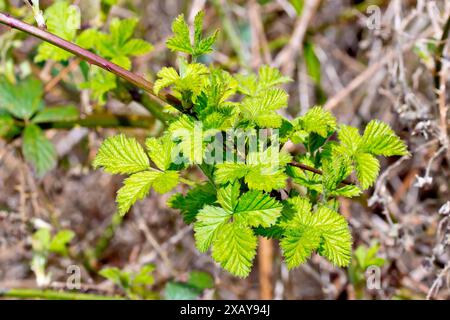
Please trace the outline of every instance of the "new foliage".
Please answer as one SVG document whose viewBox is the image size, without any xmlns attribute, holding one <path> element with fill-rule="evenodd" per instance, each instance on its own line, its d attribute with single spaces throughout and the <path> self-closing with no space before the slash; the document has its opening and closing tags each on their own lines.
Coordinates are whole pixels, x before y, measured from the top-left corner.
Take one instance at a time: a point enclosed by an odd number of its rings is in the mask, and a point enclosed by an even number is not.
<svg viewBox="0 0 450 320">
<path fill-rule="evenodd" d="M 350 263 L 352 241 L 348 223 L 338 212 L 337 197 L 354 197 L 374 184 L 380 168 L 377 156 L 406 155 L 407 150 L 405 145 L 386 124 L 375 120 L 370 122 L 362 135 L 353 127 L 337 124 L 333 115 L 319 107 L 312 108 L 304 115 L 289 122 L 276 111 L 287 106 L 288 96 L 281 86 L 290 81 L 276 69 L 262 65 L 257 74 L 231 75 L 225 71 L 196 62 L 198 57 L 211 51 L 217 32 L 205 39 L 202 35 L 203 14 L 199 13 L 195 19 L 193 37 L 182 15 L 175 20 L 172 28 L 174 35 L 167 42 L 168 49 L 190 55 L 190 59 L 179 57 L 179 68 L 163 68 L 158 74 L 159 79 L 155 82 L 155 92 L 169 88 L 180 101 L 183 109 L 176 111 L 169 106 L 166 111 L 176 114 L 163 137 L 147 139 L 145 149 L 132 138 L 121 135 L 108 138 L 100 149 L 94 164 L 108 172 L 130 175 L 118 193 L 117 200 L 119 211 L 124 215 L 136 201 L 145 197 L 152 188 L 161 194 L 176 189 L 184 170 L 195 166 L 202 170 L 207 180 L 198 183 L 185 194 L 177 193 L 170 198 L 169 205 L 180 210 L 186 223 L 193 223 L 197 248 L 202 252 L 212 251 L 212 258 L 232 274 L 243 277 L 250 273 L 255 255 L 258 235 L 278 239 L 288 267 L 293 268 L 304 262 L 315 252 L 325 257 L 337 266 L 346 266 Z M 219 157 L 222 161 L 211 163 L 205 160 L 211 155 L 211 143 L 226 144 L 220 138 L 232 131 L 237 138 L 244 132 L 243 149 L 235 148 L 227 149 L 229 157 Z M 289 154 L 284 147 L 287 140 L 299 145 L 304 152 Z M 314 168 L 316 172 L 305 171 L 291 164 L 295 162 Z M 262 131 L 270 133 L 264 145 L 257 134 Z M 358 179 L 355 184 L 343 184 L 353 175 Z M 256 139 L 256 149 L 251 147 L 251 139 Z M 180 138 L 179 131 L 185 132 Z"/>
</svg>

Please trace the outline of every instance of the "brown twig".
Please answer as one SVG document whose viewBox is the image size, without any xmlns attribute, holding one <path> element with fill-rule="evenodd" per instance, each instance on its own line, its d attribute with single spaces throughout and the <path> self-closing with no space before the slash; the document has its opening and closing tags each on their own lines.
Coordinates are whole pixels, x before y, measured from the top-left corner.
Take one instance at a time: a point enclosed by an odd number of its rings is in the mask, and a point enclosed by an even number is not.
<svg viewBox="0 0 450 320">
<path fill-rule="evenodd" d="M 296 162 L 293 161 L 288 164 L 291 166 L 293 166 L 299 168 L 303 170 L 309 171 L 319 175 L 323 175 L 323 172 L 320 170 L 303 164 Z M 345 179 L 347 180 L 342 181 L 343 184 L 348 185 L 353 185 L 356 183 L 350 179 Z"/>
<path fill-rule="evenodd" d="M 71 72 L 78 66 L 81 61 L 80 59 L 75 59 L 70 62 L 68 66 L 62 69 L 60 73 L 49 81 L 45 86 L 44 90 L 45 92 L 49 92 L 62 80 Z"/>
<path fill-rule="evenodd" d="M 0 12 L 0 23 L 21 31 L 45 41 L 73 54 L 86 61 L 116 75 L 142 89 L 152 95 L 156 96 L 164 102 L 172 105 L 177 108 L 181 108 L 181 104 L 179 100 L 169 93 L 161 91 L 157 96 L 153 90 L 154 85 L 142 77 L 131 72 L 87 50 L 82 48 L 75 44 L 65 40 L 45 30 L 40 29 L 8 15 Z"/>
<path fill-rule="evenodd" d="M 262 237 L 260 237 L 260 244 L 258 248 L 259 255 L 258 256 L 259 267 L 260 289 L 260 299 L 265 300 L 269 300 L 273 299 L 273 287 L 272 283 L 273 275 L 273 240 Z"/>
<path fill-rule="evenodd" d="M 446 19 L 446 23 L 444 26 L 442 35 L 435 53 L 435 72 L 434 79 L 435 87 L 438 91 L 440 87 L 440 74 L 443 66 L 442 61 L 444 53 L 444 50 L 446 45 L 450 30 L 450 16 Z"/>
<path fill-rule="evenodd" d="M 288 76 L 292 75 L 295 65 L 296 57 L 302 53 L 303 47 L 303 42 L 310 22 L 314 16 L 320 4 L 321 0 L 310 0 L 305 3 L 302 15 L 297 19 L 293 33 L 288 44 L 275 58 L 273 64 L 277 67 L 281 67 L 284 74 Z"/>
<path fill-rule="evenodd" d="M 342 90 L 330 99 L 327 102 L 324 106 L 324 110 L 331 110 L 335 108 L 344 100 L 354 91 L 369 80 L 376 72 L 382 68 L 392 60 L 399 53 L 394 49 L 385 54 L 383 58 L 369 67 L 355 78 Z M 406 44 L 401 50 L 403 52 L 410 50 L 414 45 L 418 39 L 415 39 Z M 427 37 L 430 33 L 431 29 L 427 29 L 417 38 Z"/>
</svg>

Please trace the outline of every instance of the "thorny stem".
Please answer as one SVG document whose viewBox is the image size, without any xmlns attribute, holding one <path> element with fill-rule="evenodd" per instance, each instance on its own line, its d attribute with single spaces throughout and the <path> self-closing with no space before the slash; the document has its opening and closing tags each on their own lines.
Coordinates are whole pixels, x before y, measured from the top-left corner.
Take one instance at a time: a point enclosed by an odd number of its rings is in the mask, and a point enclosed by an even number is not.
<svg viewBox="0 0 450 320">
<path fill-rule="evenodd" d="M 131 116 L 108 114 L 98 114 L 94 115 L 91 115 L 85 118 L 81 118 L 73 121 L 65 121 L 49 123 L 48 127 L 56 129 L 70 129 L 77 126 L 89 128 L 97 128 L 95 127 L 108 128 L 128 127 L 137 128 L 146 128 L 148 129 L 153 127 L 155 123 L 155 119 L 153 117 L 135 116 Z M 45 123 L 43 126 L 44 127 L 48 126 Z"/>
<path fill-rule="evenodd" d="M 117 296 L 108 296 L 92 294 L 82 293 L 68 292 L 53 290 L 27 289 L 4 289 L 0 288 L 0 297 L 18 298 L 25 299 L 35 299 L 58 300 L 123 300 L 124 298 Z"/>
<path fill-rule="evenodd" d="M 320 170 L 303 164 L 296 162 L 293 161 L 288 164 L 291 166 L 293 166 L 299 168 L 303 170 L 309 171 L 319 175 L 323 175 L 323 172 Z M 348 185 L 352 185 L 355 184 L 352 180 L 348 179 L 342 181 L 342 184 Z"/>
<path fill-rule="evenodd" d="M 450 15 L 449 15 L 444 26 L 442 35 L 437 48 L 436 50 L 435 59 L 435 69 L 434 82 L 436 90 L 439 90 L 440 86 L 440 74 L 442 70 L 442 60 L 444 55 L 444 51 L 449 34 L 450 30 Z"/>
<path fill-rule="evenodd" d="M 170 93 L 162 92 L 158 95 L 155 94 L 153 90 L 154 85 L 142 77 L 131 72 L 95 54 L 55 35 L 47 31 L 28 24 L 6 14 L 0 12 L 0 23 L 29 34 L 54 45 L 79 57 L 84 60 L 116 75 L 144 90 L 149 94 L 152 95 L 173 106 L 182 112 L 185 113 L 180 101 Z M 324 174 L 320 170 L 295 162 L 291 162 L 289 165 L 321 175 Z M 349 185 L 354 183 L 348 179 L 343 181 L 343 184 Z M 448 35 L 448 27 L 447 29 L 447 37 Z"/>
<path fill-rule="evenodd" d="M 177 108 L 181 108 L 180 101 L 175 97 L 169 93 L 163 92 L 157 95 L 153 93 L 153 84 L 142 77 L 131 72 L 87 50 L 82 48 L 75 44 L 65 40 L 45 30 L 40 29 L 17 19 L 7 14 L 0 12 L 0 23 L 29 34 L 58 47 L 77 56 L 86 61 L 118 76 L 151 94 L 157 97 L 163 101 L 172 105 Z"/>
</svg>

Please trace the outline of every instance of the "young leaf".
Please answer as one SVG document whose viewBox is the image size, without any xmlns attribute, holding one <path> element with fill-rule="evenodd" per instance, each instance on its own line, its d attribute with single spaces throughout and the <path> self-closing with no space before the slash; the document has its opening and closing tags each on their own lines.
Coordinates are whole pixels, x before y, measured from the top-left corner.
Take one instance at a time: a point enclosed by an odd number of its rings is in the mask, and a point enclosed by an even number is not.
<svg viewBox="0 0 450 320">
<path fill-rule="evenodd" d="M 290 201 L 296 211 L 297 211 L 291 220 L 283 224 L 286 229 L 286 235 L 287 239 L 282 240 L 282 246 L 285 257 L 289 267 L 292 268 L 304 261 L 314 249 L 320 254 L 324 256 L 334 264 L 340 266 L 346 266 L 349 264 L 351 255 L 351 236 L 345 218 L 336 212 L 326 207 L 320 206 L 314 214 L 310 211 L 311 205 L 308 199 L 302 198 L 298 198 Z M 319 242 L 317 236 L 321 237 Z"/>
<path fill-rule="evenodd" d="M 88 29 L 79 35 L 78 44 L 87 49 L 94 49 L 102 56 L 127 69 L 131 69 L 131 62 L 129 57 L 134 56 L 139 56 L 150 52 L 153 48 L 152 44 L 140 39 L 131 39 L 138 22 L 138 20 L 134 18 L 121 20 L 117 19 L 112 20 L 109 27 L 109 34 L 90 29 Z"/>
<path fill-rule="evenodd" d="M 176 194 L 170 199 L 168 203 L 170 207 L 180 210 L 183 215 L 185 222 L 189 224 L 195 221 L 197 216 L 198 211 L 206 205 L 211 205 L 215 203 L 217 199 L 215 189 L 213 185 L 209 183 L 199 185 L 189 190 L 185 197 L 180 193 Z"/>
<path fill-rule="evenodd" d="M 173 22 L 172 27 L 173 36 L 167 40 L 166 45 L 170 50 L 182 52 L 190 54 L 195 58 L 212 51 L 212 47 L 217 37 L 218 31 L 215 31 L 210 37 L 202 38 L 202 32 L 204 12 L 200 10 L 197 14 L 194 21 L 194 30 L 193 43 L 191 43 L 191 37 L 189 27 L 184 18 L 184 14 L 180 14 Z"/>
<path fill-rule="evenodd" d="M 80 23 L 81 21 L 80 12 L 77 6 L 71 5 L 66 1 L 58 1 L 45 10 L 44 15 L 48 31 L 49 31 L 66 40 L 70 41 L 74 41 L 78 29 L 80 29 Z M 44 42 L 39 46 L 37 55 L 35 58 L 36 63 L 51 59 L 57 61 L 62 61 L 66 60 L 72 56 L 72 54 L 48 43 Z"/>
<path fill-rule="evenodd" d="M 321 231 L 321 243 L 318 252 L 320 255 L 324 256 L 334 264 L 341 267 L 347 266 L 350 262 L 351 256 L 352 238 L 345 218 L 336 212 L 322 205 L 313 216 L 315 218 L 313 222 L 316 228 Z"/>
<path fill-rule="evenodd" d="M 197 221 L 194 226 L 196 245 L 200 252 L 206 252 L 218 235 L 219 229 L 223 232 L 222 228 L 229 219 L 231 217 L 231 213 L 226 211 L 223 208 L 207 205 L 197 213 Z"/>
<path fill-rule="evenodd" d="M 166 300 L 194 300 L 201 294 L 200 290 L 188 284 L 179 282 L 169 282 L 166 286 L 164 292 L 164 296 Z"/>
<path fill-rule="evenodd" d="M 258 87 L 259 85 L 259 91 L 261 91 L 265 90 L 269 88 L 273 88 L 292 81 L 293 80 L 288 77 L 283 76 L 279 70 L 279 69 L 271 67 L 267 65 L 264 65 L 260 67 L 258 72 L 259 80 Z"/>
<path fill-rule="evenodd" d="M 256 254 L 257 241 L 256 237 L 251 229 L 235 221 L 224 225 L 218 234 L 216 239 L 213 244 L 212 253 L 213 258 L 225 269 L 231 273 L 239 277 L 246 277 L 250 272 L 253 260 Z"/>
<path fill-rule="evenodd" d="M 312 252 L 318 248 L 320 244 L 320 234 L 317 230 L 303 226 L 299 227 L 295 229 L 286 230 L 285 237 L 281 240 L 280 245 L 283 251 L 283 256 L 285 257 L 288 268 L 291 269 L 296 267 L 305 262 L 311 256 Z"/>
<path fill-rule="evenodd" d="M 215 165 L 217 169 L 215 173 L 215 178 L 216 182 L 221 184 L 226 183 L 229 181 L 232 182 L 243 177 L 248 173 L 250 169 L 248 167 L 245 163 L 239 163 L 228 162 L 224 163 Z"/>
<path fill-rule="evenodd" d="M 169 170 L 167 171 L 161 172 L 161 173 L 153 182 L 152 186 L 156 192 L 162 194 L 166 193 L 170 191 L 177 186 L 179 177 L 179 173 L 176 171 Z"/>
<path fill-rule="evenodd" d="M 153 138 L 148 138 L 146 141 L 146 146 L 149 152 L 150 158 L 160 170 L 168 170 L 172 162 L 172 152 L 175 147 L 175 143 L 172 140 L 171 135 L 166 135 L 159 139 Z"/>
<path fill-rule="evenodd" d="M 79 115 L 78 109 L 74 106 L 61 106 L 59 107 L 45 108 L 37 113 L 39 114 L 32 118 L 32 123 L 46 123 L 57 122 L 72 121 L 78 119 Z"/>
<path fill-rule="evenodd" d="M 363 189 L 367 189 L 373 185 L 379 173 L 380 168 L 379 161 L 372 155 L 368 153 L 359 153 L 355 155 L 355 167 L 358 179 Z"/>
<path fill-rule="evenodd" d="M 0 108 L 0 138 L 4 137 L 7 138 L 10 136 L 20 132 L 20 130 L 15 124 L 15 122 L 12 116 L 8 113 L 5 111 L 4 113 Z"/>
<path fill-rule="evenodd" d="M 193 54 L 193 49 L 191 43 L 189 26 L 187 24 L 184 19 L 184 15 L 180 14 L 174 21 L 172 24 L 172 28 L 173 36 L 167 40 L 166 44 L 169 49 L 173 51 L 178 51 L 183 52 L 189 54 Z"/>
<path fill-rule="evenodd" d="M 15 84 L 10 83 L 6 78 L 0 77 L 0 110 L 5 110 L 15 117 L 21 119 L 29 119 L 39 110 L 43 108 L 42 94 L 43 96 L 43 90 L 41 82 L 36 79 L 30 77 Z"/>
<path fill-rule="evenodd" d="M 245 177 L 245 181 L 250 189 L 265 191 L 267 192 L 284 188 L 286 185 L 287 175 L 280 170 L 274 170 L 274 168 L 269 167 L 257 166 L 252 167 L 251 169 Z"/>
<path fill-rule="evenodd" d="M 237 204 L 235 211 L 235 216 L 237 221 L 241 221 L 245 224 L 254 227 L 260 226 L 265 227 L 273 226 L 281 214 L 282 204 L 267 194 L 265 194 L 260 191 L 250 191 L 242 195 Z"/>
<path fill-rule="evenodd" d="M 370 153 L 376 155 L 390 156 L 397 155 L 404 155 L 408 154 L 406 146 L 404 143 L 394 132 L 388 125 L 382 122 L 375 120 L 370 121 L 365 130 L 362 139 L 362 144 L 361 151 Z"/>
<path fill-rule="evenodd" d="M 239 183 L 231 183 L 226 186 L 222 188 L 220 188 L 217 192 L 217 199 L 218 203 L 222 206 L 222 208 L 229 212 L 234 212 L 240 193 L 240 187 Z"/>
<path fill-rule="evenodd" d="M 346 152 L 350 153 L 351 155 L 357 153 L 360 146 L 362 140 L 357 128 L 345 125 L 341 125 L 338 133 L 338 137 L 341 142 L 341 144 L 344 148 Z"/>
<path fill-rule="evenodd" d="M 50 170 L 55 167 L 57 158 L 56 152 L 54 147 L 52 143 L 47 139 L 42 131 L 38 126 L 33 124 L 30 124 L 24 128 L 23 137 L 22 151 L 25 159 L 31 163 L 35 169 L 38 176 L 41 177 Z"/>
<path fill-rule="evenodd" d="M 96 100 L 101 104 L 104 104 L 105 100 L 105 94 L 117 87 L 116 79 L 115 75 L 100 68 L 96 66 L 91 66 L 89 72 L 89 78 L 87 81 L 80 84 L 80 89 L 91 89 L 92 97 Z"/>
<path fill-rule="evenodd" d="M 156 179 L 163 173 L 155 171 L 142 171 L 144 172 L 139 172 L 132 175 L 124 181 L 124 186 L 118 191 L 116 201 L 118 205 L 118 210 L 121 215 L 125 215 L 131 207 L 136 201 L 141 200 L 147 195 L 155 179 Z"/>
<path fill-rule="evenodd" d="M 68 251 L 67 245 L 69 244 L 71 240 L 75 237 L 75 233 L 73 231 L 69 230 L 61 230 L 53 237 L 50 243 L 49 250 L 52 252 L 62 255 L 67 255 Z"/>
<path fill-rule="evenodd" d="M 208 273 L 206 272 L 196 271 L 192 271 L 189 275 L 189 280 L 188 278 L 187 284 L 199 289 L 200 290 L 210 289 L 214 287 L 214 280 L 212 276 Z"/>
<path fill-rule="evenodd" d="M 300 118 L 301 127 L 308 132 L 312 132 L 316 133 L 322 137 L 327 138 L 331 133 L 335 131 L 337 126 L 335 117 L 328 111 L 323 110 L 321 107 L 317 106 L 309 110 L 305 115 Z"/>
<path fill-rule="evenodd" d="M 103 167 L 106 172 L 114 174 L 123 174 L 127 173 L 130 174 L 146 170 L 150 168 L 148 158 L 144 150 L 138 142 L 133 138 L 129 138 L 122 134 L 106 139 L 101 146 L 93 163 L 94 168 Z"/>
</svg>

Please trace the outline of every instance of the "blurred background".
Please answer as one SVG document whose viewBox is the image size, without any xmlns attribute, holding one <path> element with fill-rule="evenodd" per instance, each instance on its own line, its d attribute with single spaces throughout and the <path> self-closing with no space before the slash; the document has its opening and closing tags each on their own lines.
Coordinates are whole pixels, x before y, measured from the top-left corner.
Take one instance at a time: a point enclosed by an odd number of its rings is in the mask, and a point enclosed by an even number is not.
<svg viewBox="0 0 450 320">
<path fill-rule="evenodd" d="M 315 105 L 322 105 L 336 116 L 340 122 L 362 128 L 371 119 L 379 119 L 390 124 L 401 138 L 407 142 L 411 156 L 382 161 L 381 175 L 375 187 L 354 200 L 342 200 L 341 212 L 350 223 L 354 240 L 354 257 L 351 267 L 344 269 L 336 268 L 316 254 L 304 265 L 289 272 L 283 262 L 277 245 L 271 241 L 262 241 L 252 274 L 246 279 L 235 278 L 219 268 L 208 254 L 200 254 L 195 247 L 192 229 L 184 223 L 180 214 L 166 206 L 167 197 L 152 193 L 134 206 L 130 213 L 122 219 L 115 214 L 115 193 L 121 185 L 122 177 L 112 176 L 92 168 L 91 163 L 101 142 L 108 136 L 120 132 L 135 136 L 142 140 L 163 130 L 162 124 L 147 112 L 140 99 L 119 90 L 107 95 L 104 105 L 92 100 L 88 90 L 78 90 L 76 85 L 81 80 L 80 61 L 74 57 L 63 63 L 49 61 L 33 63 L 40 40 L 0 25 L 0 73 L 6 76 L 19 73 L 32 74 L 44 83 L 46 105 L 76 105 L 84 116 L 106 111 L 112 115 L 134 115 L 146 118 L 147 128 L 86 128 L 77 126 L 66 130 L 46 129 L 46 136 L 54 143 L 59 160 L 57 167 L 41 178 L 37 177 L 20 153 L 21 139 L 0 140 L 0 291 L 15 288 L 37 289 L 42 284 L 54 290 L 66 289 L 70 266 L 79 266 L 81 291 L 99 295 L 126 294 L 128 290 L 113 280 L 119 274 L 115 268 L 106 276 L 97 274 L 100 269 L 115 267 L 125 272 L 138 273 L 144 265 L 154 264 L 153 282 L 144 283 L 155 297 L 184 297 L 196 277 L 204 281 L 201 290 L 190 296 L 206 299 L 448 299 L 450 295 L 450 169 L 448 101 L 449 55 L 446 44 L 449 29 L 450 0 L 332 0 L 254 0 L 242 1 L 220 0 L 164 1 L 142 0 L 79 0 L 70 2 L 81 9 L 81 28 L 107 25 L 111 19 L 136 17 L 140 20 L 134 36 L 151 42 L 155 48 L 150 53 L 133 59 L 132 70 L 153 81 L 162 66 L 176 66 L 176 55 L 165 48 L 165 41 L 171 34 L 171 22 L 182 12 L 190 23 L 198 10 L 205 10 L 205 33 L 220 29 L 215 52 L 202 58 L 205 63 L 219 65 L 232 73 L 254 71 L 264 63 L 276 66 L 295 81 L 286 86 L 291 98 L 285 116 L 292 118 L 302 114 Z M 0 9 L 28 22 L 33 23 L 32 11 L 22 1 L 0 0 Z M 73 234 L 60 235 L 63 247 L 42 254 L 42 244 L 49 236 L 35 233 L 42 228 L 51 230 L 52 237 L 59 230 L 71 230 Z M 42 10 L 54 1 L 40 0 Z"/>
</svg>

